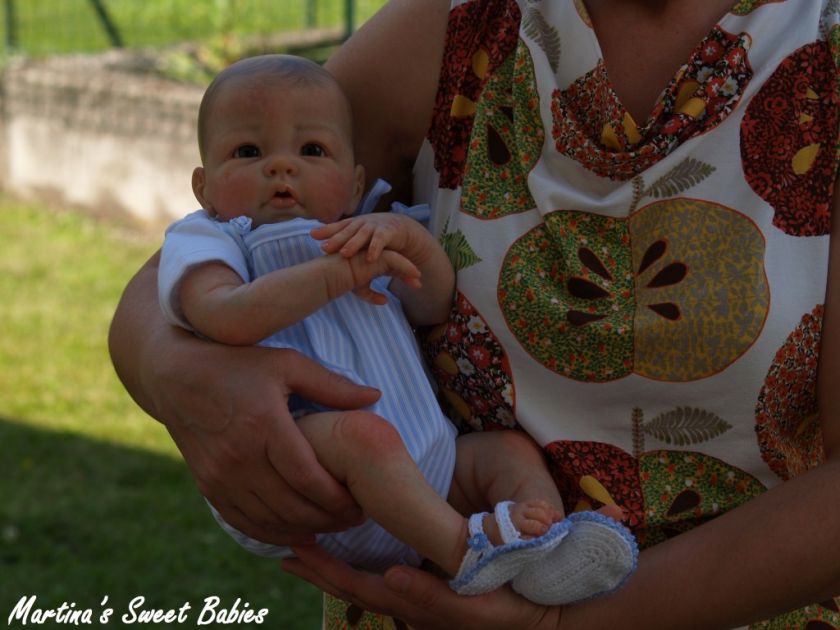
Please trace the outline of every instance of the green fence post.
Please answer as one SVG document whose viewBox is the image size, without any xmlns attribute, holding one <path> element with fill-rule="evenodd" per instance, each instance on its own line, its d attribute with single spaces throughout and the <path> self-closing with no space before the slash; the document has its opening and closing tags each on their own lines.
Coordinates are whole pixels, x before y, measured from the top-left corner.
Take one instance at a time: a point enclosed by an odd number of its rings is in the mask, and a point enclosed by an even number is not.
<svg viewBox="0 0 840 630">
<path fill-rule="evenodd" d="M 123 47 L 123 42 L 119 32 L 113 22 L 104 5 L 101 0 L 90 0 L 107 34 L 112 46 L 119 48 Z"/>
<path fill-rule="evenodd" d="M 14 0 L 5 0 L 6 37 L 6 45 L 7 51 L 11 51 L 17 48 L 18 41 L 17 36 L 17 27 L 14 4 Z"/>
<path fill-rule="evenodd" d="M 306 0 L 306 21 L 305 26 L 310 29 L 317 27 L 317 0 Z"/>
<path fill-rule="evenodd" d="M 354 20 L 355 0 L 345 0 L 345 39 L 349 38 L 352 34 L 354 29 Z"/>
</svg>

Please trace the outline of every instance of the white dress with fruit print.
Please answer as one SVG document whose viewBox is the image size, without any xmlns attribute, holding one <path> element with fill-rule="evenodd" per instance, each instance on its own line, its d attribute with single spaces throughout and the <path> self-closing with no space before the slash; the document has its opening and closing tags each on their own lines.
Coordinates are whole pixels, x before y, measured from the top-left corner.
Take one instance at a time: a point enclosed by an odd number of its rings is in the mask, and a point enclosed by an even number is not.
<svg viewBox="0 0 840 630">
<path fill-rule="evenodd" d="M 711 518 L 820 463 L 823 453 L 814 393 L 827 273 L 831 206 L 838 159 L 839 0 L 740 0 L 703 39 L 664 91 L 647 120 L 635 122 L 613 93 L 596 35 L 580 0 L 457 0 L 453 3 L 435 112 L 415 173 L 416 201 L 432 204 L 433 226 L 458 269 L 458 291 L 449 322 L 429 332 L 424 348 L 449 414 L 471 430 L 521 427 L 545 447 L 569 512 L 616 502 L 629 512 L 629 523 L 643 547 L 655 544 Z M 840 597 L 752 626 L 758 628 L 840 628 Z M 340 627 L 341 606 L 327 607 L 329 627 Z M 366 623 L 400 623 L 368 616 Z"/>
</svg>

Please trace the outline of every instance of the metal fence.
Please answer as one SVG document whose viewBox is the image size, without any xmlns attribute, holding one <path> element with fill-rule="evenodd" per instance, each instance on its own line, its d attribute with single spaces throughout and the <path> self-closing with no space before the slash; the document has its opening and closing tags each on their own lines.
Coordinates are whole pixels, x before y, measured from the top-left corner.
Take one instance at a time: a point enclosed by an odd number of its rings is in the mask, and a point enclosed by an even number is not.
<svg viewBox="0 0 840 630">
<path fill-rule="evenodd" d="M 216 38 L 286 38 L 293 42 L 298 38 L 303 43 L 332 43 L 343 38 L 384 4 L 386 0 L 0 0 L 3 4 L 0 17 L 6 52 L 34 56 L 99 51 L 114 47 L 153 48 L 184 42 L 201 42 Z"/>
</svg>

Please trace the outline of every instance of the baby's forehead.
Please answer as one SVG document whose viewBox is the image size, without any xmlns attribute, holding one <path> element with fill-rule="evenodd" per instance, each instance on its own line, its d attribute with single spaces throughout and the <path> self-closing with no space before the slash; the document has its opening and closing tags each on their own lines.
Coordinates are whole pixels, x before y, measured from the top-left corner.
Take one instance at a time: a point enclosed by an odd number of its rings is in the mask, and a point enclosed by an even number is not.
<svg viewBox="0 0 840 630">
<path fill-rule="evenodd" d="M 317 80 L 309 80 L 299 81 L 284 77 L 280 77 L 269 74 L 262 75 L 252 75 L 232 80 L 237 85 L 233 88 L 251 93 L 270 93 L 276 97 L 281 97 L 285 94 L 305 94 L 322 101 L 337 102 L 342 102 L 347 99 L 335 81 Z"/>
<path fill-rule="evenodd" d="M 219 95 L 226 100 L 231 99 L 251 109 L 261 109 L 268 112 L 274 107 L 282 104 L 292 93 L 313 105 L 311 110 L 304 110 L 304 114 L 310 112 L 314 116 L 327 110 L 332 118 L 348 135 L 352 135 L 352 114 L 349 101 L 335 81 L 298 81 L 266 74 L 264 75 L 251 75 L 234 78 L 221 87 Z"/>
<path fill-rule="evenodd" d="M 220 86 L 207 111 L 206 128 L 207 138 L 218 138 L 246 130 L 276 130 L 282 127 L 294 128 L 299 132 L 328 132 L 334 140 L 352 148 L 353 137 L 351 113 L 343 93 L 336 87 L 325 84 L 293 84 L 275 77 L 263 77 L 250 76 L 231 80 Z M 295 96 L 290 98 L 290 89 Z"/>
<path fill-rule="evenodd" d="M 303 94 L 311 96 L 312 102 L 320 102 L 335 103 L 337 107 L 349 109 L 349 102 L 343 92 L 334 80 L 297 80 L 293 78 L 278 76 L 267 73 L 251 74 L 231 77 L 218 86 L 216 100 L 221 96 L 248 99 L 255 99 L 268 102 L 280 102 L 284 96 L 293 93 L 298 95 Z"/>
</svg>

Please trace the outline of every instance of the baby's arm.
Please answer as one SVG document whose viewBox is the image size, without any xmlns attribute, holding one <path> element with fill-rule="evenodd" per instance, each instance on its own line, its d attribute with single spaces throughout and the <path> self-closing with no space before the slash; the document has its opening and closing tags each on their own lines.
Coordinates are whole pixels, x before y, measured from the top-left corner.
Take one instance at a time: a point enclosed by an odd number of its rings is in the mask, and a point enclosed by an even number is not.
<svg viewBox="0 0 840 630">
<path fill-rule="evenodd" d="M 415 266 L 405 257 L 396 252 L 385 252 L 376 261 L 368 261 L 363 253 L 347 258 L 340 256 L 325 256 L 294 266 L 274 271 L 245 283 L 238 274 L 225 264 L 212 262 L 198 266 L 188 271 L 181 281 L 179 296 L 184 316 L 193 328 L 202 334 L 219 342 L 234 345 L 251 345 L 286 327 L 299 321 L 330 301 L 358 287 L 366 287 L 373 278 L 383 275 L 397 276 L 409 286 L 416 285 L 420 274 Z"/>
<path fill-rule="evenodd" d="M 421 273 L 422 287 L 407 283 L 396 277 L 390 287 L 402 302 L 404 310 L 410 322 L 415 325 L 430 325 L 445 321 L 448 316 L 454 292 L 455 274 L 448 257 L 439 243 L 420 223 L 406 216 L 394 213 L 374 213 L 352 218 L 318 228 L 311 233 L 314 238 L 324 240 L 322 247 L 328 254 L 338 252 L 345 257 L 364 255 L 367 260 L 372 262 L 388 252 L 399 252 L 414 264 Z"/>
</svg>

